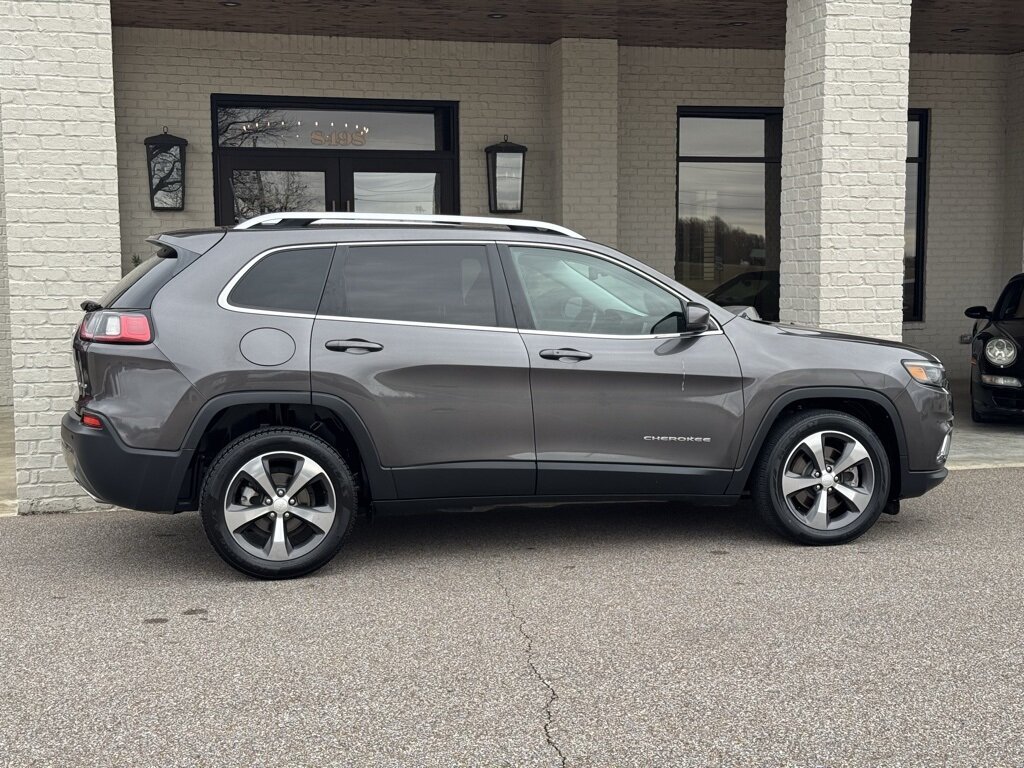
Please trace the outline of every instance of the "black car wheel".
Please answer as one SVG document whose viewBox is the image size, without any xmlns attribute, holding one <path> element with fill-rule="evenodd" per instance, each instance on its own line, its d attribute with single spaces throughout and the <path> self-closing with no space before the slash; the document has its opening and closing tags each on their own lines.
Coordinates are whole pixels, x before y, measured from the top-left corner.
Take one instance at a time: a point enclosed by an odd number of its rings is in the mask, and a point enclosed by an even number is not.
<svg viewBox="0 0 1024 768">
<path fill-rule="evenodd" d="M 762 519 L 778 532 L 800 543 L 818 545 L 843 543 L 859 537 L 875 523 L 888 500 L 891 481 L 888 458 L 879 437 L 862 421 L 840 411 L 814 410 L 796 413 L 781 421 L 773 430 L 765 444 L 752 483 L 755 506 Z"/>
<path fill-rule="evenodd" d="M 246 434 L 223 449 L 207 473 L 201 495 L 201 519 L 210 542 L 226 562 L 248 575 L 269 579 L 291 578 L 308 574 L 331 561 L 351 529 L 356 516 L 356 480 L 343 458 L 328 444 L 310 433 L 287 428 L 264 428 Z"/>
</svg>

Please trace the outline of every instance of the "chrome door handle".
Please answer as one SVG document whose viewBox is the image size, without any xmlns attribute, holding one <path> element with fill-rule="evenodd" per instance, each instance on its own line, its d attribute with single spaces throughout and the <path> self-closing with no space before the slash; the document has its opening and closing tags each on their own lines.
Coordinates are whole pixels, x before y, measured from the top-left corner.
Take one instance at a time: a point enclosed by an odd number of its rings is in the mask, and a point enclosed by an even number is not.
<svg viewBox="0 0 1024 768">
<path fill-rule="evenodd" d="M 542 358 L 562 361 L 567 362 L 575 362 L 592 359 L 592 355 L 590 353 L 573 349 L 546 349 L 539 353 Z"/>
<path fill-rule="evenodd" d="M 325 348 L 331 351 L 344 352 L 355 354 L 364 354 L 383 350 L 383 345 L 361 339 L 349 339 L 347 340 L 330 340 L 325 343 Z"/>
</svg>

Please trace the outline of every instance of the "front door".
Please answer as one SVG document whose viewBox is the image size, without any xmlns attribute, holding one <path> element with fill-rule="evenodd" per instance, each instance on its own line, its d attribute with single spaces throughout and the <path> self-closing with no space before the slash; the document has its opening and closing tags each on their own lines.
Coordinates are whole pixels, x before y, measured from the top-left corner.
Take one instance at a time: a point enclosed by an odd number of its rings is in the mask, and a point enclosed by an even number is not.
<svg viewBox="0 0 1024 768">
<path fill-rule="evenodd" d="M 455 212 L 454 187 L 450 182 L 447 162 L 427 159 L 344 159 L 284 153 L 262 153 L 258 155 L 237 153 L 222 159 L 219 168 L 219 210 L 229 216 L 222 224 L 234 224 L 262 214 L 290 211 L 343 211 L 367 213 L 436 214 Z"/>
<path fill-rule="evenodd" d="M 311 339 L 312 390 L 339 397 L 355 409 L 369 430 L 383 466 L 391 470 L 400 499 L 532 495 L 536 470 L 527 354 L 513 323 L 511 308 L 495 246 L 487 243 L 433 243 L 369 244 L 338 247 Z"/>
<path fill-rule="evenodd" d="M 742 396 L 739 363 L 728 339 L 717 328 L 694 337 L 672 332 L 672 314 L 682 310 L 682 298 L 640 273 L 596 253 L 557 248 L 510 245 L 501 248 L 521 334 L 529 354 L 538 465 L 538 493 L 542 495 L 581 494 L 720 494 L 725 490 L 734 466 L 742 425 Z"/>
</svg>

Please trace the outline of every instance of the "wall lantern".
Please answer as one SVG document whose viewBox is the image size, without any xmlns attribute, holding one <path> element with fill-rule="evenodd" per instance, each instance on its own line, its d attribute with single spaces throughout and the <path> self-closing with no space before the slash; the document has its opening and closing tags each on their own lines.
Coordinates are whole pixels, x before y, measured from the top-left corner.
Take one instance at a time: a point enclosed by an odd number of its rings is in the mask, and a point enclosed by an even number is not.
<svg viewBox="0 0 1024 768">
<path fill-rule="evenodd" d="M 523 209 L 523 191 L 525 156 L 528 147 L 509 142 L 507 134 L 502 142 L 486 147 L 488 178 L 489 208 L 491 213 L 520 213 Z"/>
<path fill-rule="evenodd" d="M 180 211 L 184 209 L 185 189 L 185 163 L 187 140 L 170 134 L 165 126 L 162 134 L 151 136 L 143 140 L 146 147 L 151 208 L 156 211 Z"/>
</svg>

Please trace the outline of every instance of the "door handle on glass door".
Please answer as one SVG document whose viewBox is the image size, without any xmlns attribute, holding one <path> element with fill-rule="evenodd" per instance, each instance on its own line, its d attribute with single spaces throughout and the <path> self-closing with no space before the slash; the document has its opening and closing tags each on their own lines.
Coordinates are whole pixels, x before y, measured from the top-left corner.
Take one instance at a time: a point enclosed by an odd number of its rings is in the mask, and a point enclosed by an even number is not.
<svg viewBox="0 0 1024 768">
<path fill-rule="evenodd" d="M 325 348 L 331 351 L 344 352 L 355 354 L 364 354 L 383 350 L 383 345 L 361 339 L 350 339 L 348 340 L 330 340 L 325 343 Z"/>
<path fill-rule="evenodd" d="M 542 358 L 570 362 L 574 362 L 591 359 L 592 355 L 590 353 L 573 349 L 546 349 L 539 353 Z"/>
</svg>

